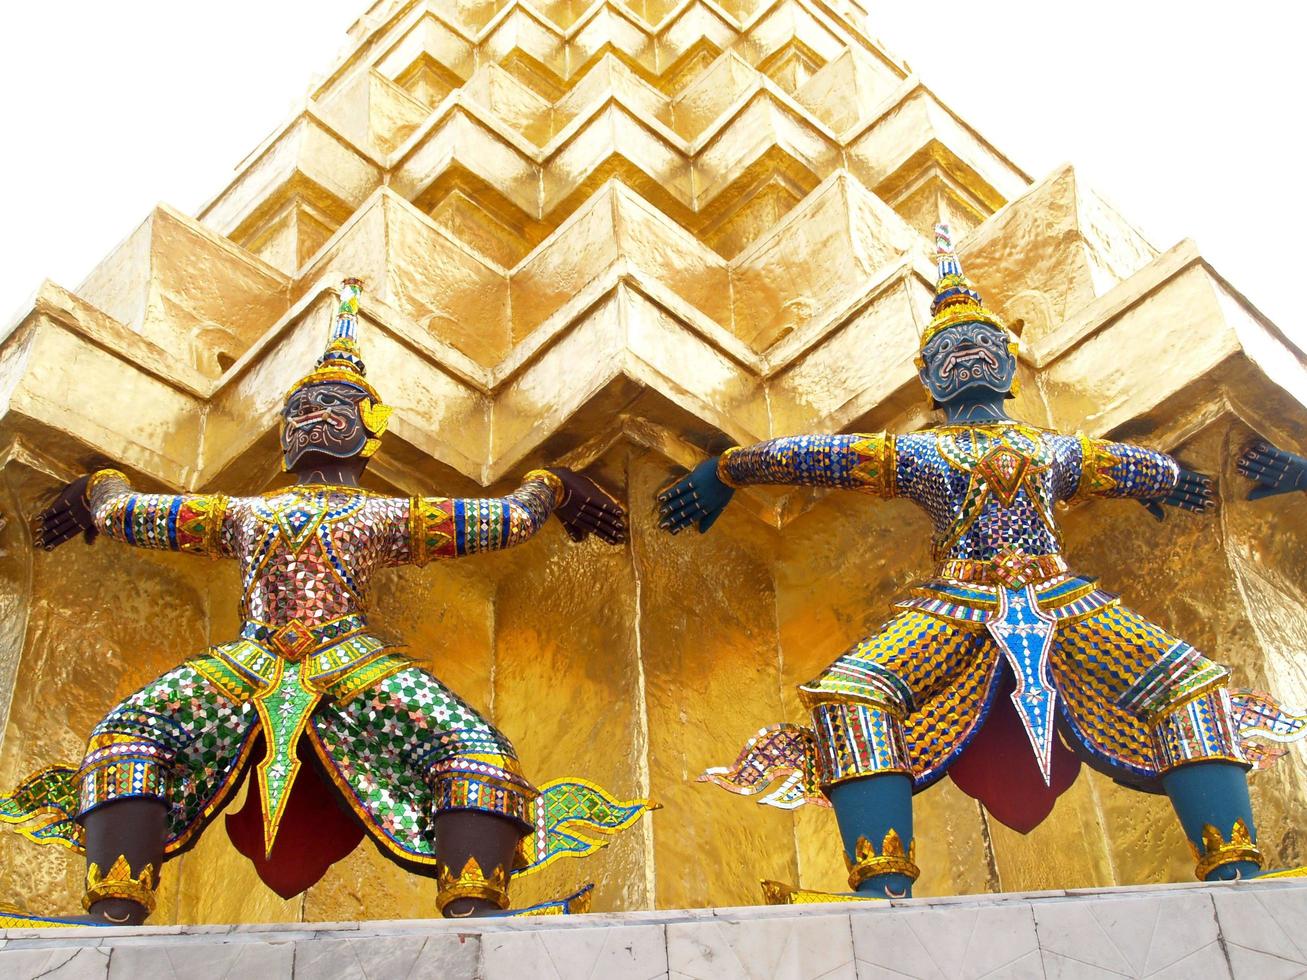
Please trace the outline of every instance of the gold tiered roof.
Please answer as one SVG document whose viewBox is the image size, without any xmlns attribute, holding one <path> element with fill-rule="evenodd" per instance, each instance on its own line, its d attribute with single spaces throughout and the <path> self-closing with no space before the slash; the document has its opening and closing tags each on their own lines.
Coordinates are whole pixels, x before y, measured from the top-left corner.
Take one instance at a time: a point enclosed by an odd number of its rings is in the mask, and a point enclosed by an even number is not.
<svg viewBox="0 0 1307 980">
<path fill-rule="evenodd" d="M 924 566 L 926 526 L 911 509 L 807 492 L 745 491 L 707 539 L 663 541 L 653 526 L 652 493 L 719 446 L 806 431 L 911 429 L 928 421 L 913 361 L 934 293 L 933 225 L 950 224 L 966 271 L 993 311 L 1022 334 L 1020 418 L 1061 430 L 1127 434 L 1223 477 L 1221 520 L 1178 515 L 1156 526 L 1138 508 L 1104 501 L 1067 514 L 1068 550 L 1176 632 L 1289 700 L 1301 694 L 1281 625 L 1302 631 L 1307 517 L 1293 500 L 1245 504 L 1230 455 L 1254 429 L 1291 448 L 1307 448 L 1305 359 L 1184 241 L 1160 253 L 1066 167 L 1032 181 L 870 35 L 876 20 L 853 0 L 576 0 L 378 0 L 351 29 L 348 49 L 295 115 L 241 161 L 229 183 L 194 217 L 161 205 L 74 290 L 47 282 L 0 347 L 4 512 L 29 513 L 40 493 L 83 469 L 97 450 L 149 485 L 255 493 L 278 477 L 276 429 L 283 394 L 319 352 L 341 278 L 361 277 L 369 377 L 381 378 L 395 421 L 369 472 L 378 489 L 473 494 L 544 462 L 591 465 L 632 507 L 632 548 L 564 559 L 561 533 L 509 554 L 408 575 L 375 614 L 510 734 L 538 778 L 578 769 L 615 788 L 665 803 L 655 823 L 593 859 L 598 908 L 752 903 L 760 876 L 838 888 L 843 874 L 828 822 L 763 814 L 686 781 L 760 725 L 800 710 L 788 691 L 882 619 L 898 587 Z M 0 637 L 0 712 L 12 697 L 0 776 L 65 756 L 111 702 L 220 635 L 237 583 L 224 567 L 75 546 L 35 559 L 15 537 L 0 555 L 18 625 Z M 1086 776 L 1032 838 L 1009 838 L 947 784 L 919 798 L 920 894 L 1183 879 L 1188 851 L 1148 802 Z M 161 897 L 165 917 L 203 921 L 429 915 L 430 895 L 361 850 L 293 908 L 258 890 L 215 826 Z M 31 888 L 53 879 L 12 835 L 0 840 L 0 896 L 46 908 Z M 1284 840 L 1302 793 L 1288 771 L 1263 775 L 1262 839 Z M 92 646 L 107 658 L 93 676 L 78 666 Z M 573 884 L 540 878 L 541 895 Z M 1160 580 L 1194 601 L 1163 598 Z"/>
</svg>

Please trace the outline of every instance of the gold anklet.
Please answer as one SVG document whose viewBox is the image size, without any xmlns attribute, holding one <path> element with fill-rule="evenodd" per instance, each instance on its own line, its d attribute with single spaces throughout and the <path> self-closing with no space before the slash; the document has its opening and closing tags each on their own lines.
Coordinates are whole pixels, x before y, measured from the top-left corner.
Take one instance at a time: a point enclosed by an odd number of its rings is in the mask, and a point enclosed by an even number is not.
<svg viewBox="0 0 1307 980">
<path fill-rule="evenodd" d="M 107 874 L 102 877 L 98 865 L 94 862 L 89 865 L 86 876 L 86 889 L 82 905 L 89 912 L 93 904 L 106 899 L 120 899 L 133 902 L 143 907 L 148 915 L 154 912 L 156 902 L 153 865 L 146 865 L 138 877 L 132 878 L 130 865 L 124 855 L 120 855 L 110 868 Z"/>
</svg>

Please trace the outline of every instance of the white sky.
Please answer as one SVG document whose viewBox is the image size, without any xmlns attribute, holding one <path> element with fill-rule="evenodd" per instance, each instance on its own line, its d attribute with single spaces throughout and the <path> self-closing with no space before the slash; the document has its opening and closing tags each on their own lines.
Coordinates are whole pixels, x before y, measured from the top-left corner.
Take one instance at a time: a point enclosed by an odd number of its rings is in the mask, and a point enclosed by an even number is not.
<svg viewBox="0 0 1307 980">
<path fill-rule="evenodd" d="M 1191 236 L 1216 268 L 1301 344 L 1307 339 L 1307 325 L 1300 324 L 1303 257 L 1293 242 L 1307 227 L 1301 161 L 1304 83 L 1300 73 L 1307 4 L 1283 2 L 1210 3 L 1145 0 L 1062 3 L 1009 0 L 867 2 L 873 34 L 909 63 L 936 93 L 1035 179 L 1067 160 L 1160 249 Z M 19 311 L 44 277 L 75 289 L 92 267 L 162 200 L 190 214 L 222 187 L 236 164 L 292 111 L 313 77 L 325 73 L 368 0 L 229 0 L 222 4 L 145 0 L 110 5 L 98 0 L 6 4 L 6 52 L 0 63 L 0 87 L 8 103 L 4 171 L 8 217 L 0 244 L 0 314 Z"/>
</svg>

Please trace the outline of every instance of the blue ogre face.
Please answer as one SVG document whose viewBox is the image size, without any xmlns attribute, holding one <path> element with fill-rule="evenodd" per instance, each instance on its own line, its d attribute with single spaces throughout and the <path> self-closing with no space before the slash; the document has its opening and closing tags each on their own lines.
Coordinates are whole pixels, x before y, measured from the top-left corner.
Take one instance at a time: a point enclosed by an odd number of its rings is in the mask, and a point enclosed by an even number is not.
<svg viewBox="0 0 1307 980">
<path fill-rule="evenodd" d="M 921 353 L 923 364 L 918 374 L 937 404 L 983 399 L 992 394 L 1010 395 L 1018 361 L 1008 348 L 1009 338 L 1003 331 L 989 324 L 974 322 L 949 327 L 932 338 Z"/>
</svg>

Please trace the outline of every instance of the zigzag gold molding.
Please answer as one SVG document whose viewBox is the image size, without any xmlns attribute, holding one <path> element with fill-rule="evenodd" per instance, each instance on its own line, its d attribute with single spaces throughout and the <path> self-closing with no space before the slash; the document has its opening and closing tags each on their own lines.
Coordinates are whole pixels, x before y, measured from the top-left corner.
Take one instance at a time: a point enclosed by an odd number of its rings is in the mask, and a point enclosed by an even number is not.
<svg viewBox="0 0 1307 980">
<path fill-rule="evenodd" d="M 729 15 L 713 6 L 689 1 L 668 14 L 657 43 L 683 43 L 684 50 L 640 62 L 632 52 L 652 50 L 650 42 L 633 40 L 643 26 L 631 11 L 613 3 L 595 3 L 564 31 L 550 26 L 539 11 L 517 0 L 501 8 L 470 36 L 422 3 L 399 4 L 393 18 L 380 17 L 307 106 L 246 159 L 234 180 L 201 211 L 201 219 L 249 246 L 267 240 L 272 221 L 302 200 L 305 221 L 338 223 L 383 181 L 425 209 L 433 209 L 460 183 L 477 180 L 476 200 L 462 202 L 497 227 L 502 209 L 511 224 L 542 223 L 522 245 L 538 244 L 606 177 L 618 174 L 691 230 L 709 235 L 729 255 L 744 243 L 721 228 L 724 214 L 743 205 L 762 174 L 788 170 L 797 183 L 792 202 L 838 167 L 847 165 L 865 181 L 902 180 L 906 160 L 885 156 L 901 139 L 878 139 L 876 125 L 925 100 L 938 109 L 917 115 L 917 129 L 930 133 L 932 118 L 947 124 L 936 140 L 948 160 L 962 154 L 945 183 L 964 199 L 994 207 L 1029 180 L 848 23 L 806 0 L 778 0 L 755 9 L 730 38 L 718 37 L 716 73 L 736 80 L 730 96 L 683 129 L 673 125 L 673 107 L 681 93 L 661 92 L 649 84 L 651 67 L 668 70 L 705 37 L 684 38 L 675 28 L 694 11 L 708 11 L 718 23 Z M 469 48 L 452 77 L 461 83 L 420 122 L 421 110 L 413 100 L 393 92 L 404 131 L 376 136 L 359 119 L 360 109 L 337 106 L 347 88 L 366 101 L 376 87 L 358 80 L 398 50 L 411 60 L 427 49 L 403 44 L 419 23 L 437 24 Z M 855 57 L 900 81 L 899 89 L 869 117 L 836 136 L 802 86 L 790 94 L 758 70 L 790 43 L 823 49 L 813 56 L 829 65 Z M 617 23 L 636 32 L 624 48 L 611 37 L 594 39 L 583 55 L 558 54 L 557 96 L 538 105 L 552 121 L 501 119 L 490 96 L 478 95 L 477 75 L 531 61 L 551 73 L 542 52 L 495 42 L 517 16 L 564 44 L 588 37 L 587 30 Z M 627 85 L 591 84 L 579 102 L 568 94 L 602 64 L 613 79 L 625 71 Z M 713 65 L 683 80 L 691 86 L 712 72 Z M 802 37 L 807 24 L 829 41 Z M 399 143 L 387 157 L 377 148 L 392 141 Z M 376 83 L 389 92 L 395 88 L 386 76 Z M 353 140 L 341 129 L 344 111 Z M 758 127 L 771 136 L 758 146 Z M 389 66 L 395 76 L 407 69 Z"/>
<path fill-rule="evenodd" d="M 450 60 L 466 64 L 474 60 L 474 52 L 484 48 L 503 58 L 511 48 L 496 44 L 497 34 L 514 32 L 518 20 L 544 35 L 533 51 L 525 48 L 525 53 L 535 55 L 550 47 L 557 50 L 560 64 L 567 60 L 567 45 L 581 39 L 602 18 L 612 18 L 648 40 L 635 49 L 653 48 L 656 53 L 642 69 L 650 71 L 673 64 L 703 36 L 702 29 L 676 30 L 696 16 L 730 33 L 730 39 L 718 35 L 723 50 L 734 37 L 763 33 L 767 22 L 786 8 L 799 9 L 809 22 L 833 36 L 853 41 L 888 68 L 906 76 L 906 66 L 878 46 L 856 24 L 828 3 L 809 0 L 769 0 L 742 16 L 720 5 L 689 0 L 674 5 L 654 24 L 624 4 L 599 0 L 584 7 L 576 19 L 563 24 L 524 0 L 515 0 L 501 7 L 481 24 L 460 24 L 452 12 L 416 0 L 400 5 L 398 10 L 359 41 L 314 93 L 319 97 L 332 91 L 353 68 L 378 64 L 396 71 L 395 61 L 411 60 L 411 53 L 401 48 L 397 59 L 396 49 L 426 19 L 448 32 L 453 43 L 465 49 Z M 602 46 L 592 40 L 580 46 L 582 52 Z M 574 76 L 584 68 L 584 56 L 575 61 Z"/>
<path fill-rule="evenodd" d="M 776 420 L 758 359 L 751 365 L 715 353 L 702 328 L 694 330 L 670 307 L 656 303 L 630 274 L 615 277 L 596 299 L 555 326 L 532 358 L 492 382 L 490 372 L 471 366 L 457 377 L 433 358 L 431 341 L 404 316 L 380 301 L 369 305 L 364 323 L 378 353 L 374 362 L 399 408 L 394 429 L 399 440 L 478 484 L 491 485 L 531 459 L 531 454 L 613 384 L 630 382 L 665 399 L 675 414 L 685 413 L 740 442 L 801 429 L 842 429 L 860 420 L 847 410 Z M 87 444 L 126 445 L 125 464 L 165 485 L 203 486 L 269 436 L 275 424 L 276 396 L 301 366 L 286 354 L 316 339 L 332 298 L 325 280 L 296 304 L 262 341 L 217 382 L 173 377 L 161 353 L 49 283 L 5 345 L 10 403 L 3 427 L 19 434 L 52 425 Z M 1169 329 L 1182 331 L 1195 357 L 1181 360 L 1164 377 L 1148 366 L 1158 397 L 1082 419 L 1085 431 L 1097 435 L 1146 418 L 1149 407 L 1249 359 L 1238 338 L 1259 324 L 1256 315 L 1238 302 L 1187 243 L 1156 260 L 1104 297 L 1102 319 L 1092 327 L 1091 342 L 1111 348 L 1119 331 L 1135 336 L 1138 328 L 1127 322 L 1129 310 L 1178 308 L 1188 311 L 1189 321 L 1174 319 Z M 151 378 L 151 404 L 162 406 L 167 415 L 131 424 L 95 401 L 92 390 L 62 390 L 57 403 L 38 387 L 57 363 L 84 358 L 92 346 L 116 361 L 118 378 Z M 411 401 L 413 390 L 431 394 L 437 377 L 449 392 L 438 403 L 477 423 L 456 436 Z M 608 347 L 583 376 L 559 370 L 558 361 L 569 358 L 568 339 L 591 350 L 598 341 Z M 1043 367 L 1052 387 L 1068 386 L 1080 367 L 1075 355 L 1083 341 Z M 731 399 L 693 395 L 712 375 L 703 364 L 717 363 L 722 385 L 740 394 Z M 891 391 L 909 391 L 915 383 L 906 361 L 888 383 Z M 1056 398 L 1048 401 L 1051 423 L 1075 429 L 1065 416 L 1077 403 L 1060 406 Z M 1266 349 L 1295 364 L 1296 377 L 1307 377 L 1301 353 L 1282 346 Z M 547 378 L 551 383 L 547 414 L 532 393 Z M 161 449 L 149 444 L 162 423 L 175 437 Z M 1231 302 L 1250 319 L 1246 324 L 1229 325 Z M 198 443 L 205 447 L 200 463 L 183 461 Z M 621 333 L 634 319 L 642 323 L 643 336 Z M 869 400 L 872 406 L 894 402 L 884 390 Z M 169 412 L 163 388 L 175 391 Z M 850 390 L 843 404 L 855 404 L 858 392 Z M 556 389 L 559 379 L 569 380 L 569 390 Z M 25 364 L 11 355 L 22 347 Z"/>
</svg>

